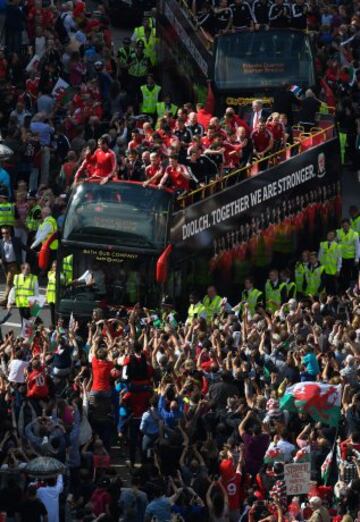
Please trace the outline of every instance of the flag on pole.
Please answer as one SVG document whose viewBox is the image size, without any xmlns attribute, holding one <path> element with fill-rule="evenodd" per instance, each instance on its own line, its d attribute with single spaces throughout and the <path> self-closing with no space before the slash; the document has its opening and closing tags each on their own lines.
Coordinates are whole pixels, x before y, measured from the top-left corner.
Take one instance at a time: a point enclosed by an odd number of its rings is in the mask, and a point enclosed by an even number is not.
<svg viewBox="0 0 360 522">
<path fill-rule="evenodd" d="M 286 388 L 284 395 L 280 400 L 280 408 L 290 411 L 296 411 L 307 414 L 312 417 L 315 421 L 324 423 L 329 426 L 337 426 L 340 418 L 341 396 L 341 385 L 330 385 L 312 381 L 310 382 L 301 382 Z"/>
<path fill-rule="evenodd" d="M 322 465 L 321 466 L 321 477 L 324 484 L 325 485 L 327 485 L 329 481 L 330 477 L 334 475 L 334 473 L 332 473 L 333 465 L 335 465 L 336 464 L 335 459 L 335 452 L 337 452 L 337 446 L 336 442 L 335 442 L 326 457 Z"/>
<path fill-rule="evenodd" d="M 28 298 L 29 306 L 30 304 L 30 309 L 31 317 L 38 317 L 40 313 L 40 312 L 43 307 L 45 303 L 45 296 L 41 295 L 37 295 L 39 296 L 32 296 Z"/>
</svg>

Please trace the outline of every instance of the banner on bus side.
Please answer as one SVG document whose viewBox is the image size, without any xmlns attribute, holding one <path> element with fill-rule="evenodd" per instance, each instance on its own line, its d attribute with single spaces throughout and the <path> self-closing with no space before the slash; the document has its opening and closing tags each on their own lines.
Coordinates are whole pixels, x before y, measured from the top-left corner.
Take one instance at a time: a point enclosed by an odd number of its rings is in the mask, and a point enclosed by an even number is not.
<svg viewBox="0 0 360 522">
<path fill-rule="evenodd" d="M 171 242 L 177 250 L 184 251 L 188 253 L 214 247 L 214 241 L 224 241 L 224 248 L 228 248 L 230 233 L 232 245 L 237 241 L 246 241 L 253 235 L 287 220 L 294 222 L 301 212 L 307 219 L 316 221 L 324 218 L 323 214 L 332 212 L 330 203 L 326 208 L 327 203 L 336 200 L 335 205 L 338 205 L 340 186 L 339 180 L 341 171 L 338 140 L 336 138 L 311 149 L 253 177 L 233 185 L 219 193 L 198 202 L 174 214 L 171 230 Z M 316 226 L 310 226 L 307 233 L 315 232 L 322 233 Z M 320 205 L 323 205 L 325 210 L 321 212 Z M 324 221 L 324 231 L 327 226 Z"/>
</svg>

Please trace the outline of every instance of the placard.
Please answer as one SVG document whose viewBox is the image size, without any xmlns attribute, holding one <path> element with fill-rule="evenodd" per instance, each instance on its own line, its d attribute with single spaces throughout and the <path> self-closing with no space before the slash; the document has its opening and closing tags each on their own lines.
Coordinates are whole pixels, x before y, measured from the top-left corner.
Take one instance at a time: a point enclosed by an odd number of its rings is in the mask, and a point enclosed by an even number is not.
<svg viewBox="0 0 360 522">
<path fill-rule="evenodd" d="M 286 489 L 287 495 L 296 495 L 307 494 L 309 490 L 310 482 L 310 462 L 305 462 L 301 463 L 293 463 L 284 465 L 284 470 Z"/>
</svg>

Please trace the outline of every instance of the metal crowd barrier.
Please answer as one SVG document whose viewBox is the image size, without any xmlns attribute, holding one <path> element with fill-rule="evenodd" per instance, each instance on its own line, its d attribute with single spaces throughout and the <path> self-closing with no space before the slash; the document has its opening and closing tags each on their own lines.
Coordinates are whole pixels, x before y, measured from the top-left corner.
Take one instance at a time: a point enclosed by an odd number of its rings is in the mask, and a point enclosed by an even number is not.
<svg viewBox="0 0 360 522">
<path fill-rule="evenodd" d="M 297 155 L 330 139 L 334 136 L 334 124 L 326 127 L 314 127 L 308 133 L 304 132 L 303 126 L 294 126 L 293 130 L 299 131 L 297 135 L 293 137 L 295 143 L 286 145 L 286 147 L 265 157 L 239 169 L 233 171 L 212 181 L 206 185 L 200 187 L 178 198 L 179 205 L 182 209 L 195 202 L 221 191 L 230 186 L 235 184 L 243 179 L 250 178 L 264 171 L 260 169 L 261 163 L 267 163 L 267 168 L 271 168 L 288 159 Z"/>
</svg>

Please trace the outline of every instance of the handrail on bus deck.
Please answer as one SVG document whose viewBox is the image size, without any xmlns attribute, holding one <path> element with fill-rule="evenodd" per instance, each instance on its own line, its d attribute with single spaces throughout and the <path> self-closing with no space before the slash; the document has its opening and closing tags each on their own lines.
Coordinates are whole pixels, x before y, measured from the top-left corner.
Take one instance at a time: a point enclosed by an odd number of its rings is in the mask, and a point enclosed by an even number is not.
<svg viewBox="0 0 360 522">
<path fill-rule="evenodd" d="M 194 196 L 200 195 L 200 199 L 204 199 L 207 195 L 211 195 L 218 191 L 215 187 L 219 187 L 222 191 L 227 185 L 229 180 L 235 176 L 246 172 L 246 177 L 254 177 L 256 175 L 251 175 L 251 171 L 258 167 L 260 163 L 267 161 L 270 167 L 274 166 L 291 157 L 291 152 L 297 148 L 299 153 L 302 143 L 303 143 L 310 138 L 313 140 L 322 135 L 324 136 L 324 143 L 328 138 L 328 132 L 332 131 L 333 134 L 334 125 L 330 125 L 329 127 L 323 128 L 314 133 L 306 133 L 306 136 L 300 135 L 297 139 L 296 143 L 289 144 L 284 148 L 250 164 L 227 174 L 221 178 L 219 178 L 184 195 L 178 197 L 177 199 L 181 207 L 182 208 L 194 202 Z M 317 146 L 320 143 L 316 143 Z"/>
</svg>

